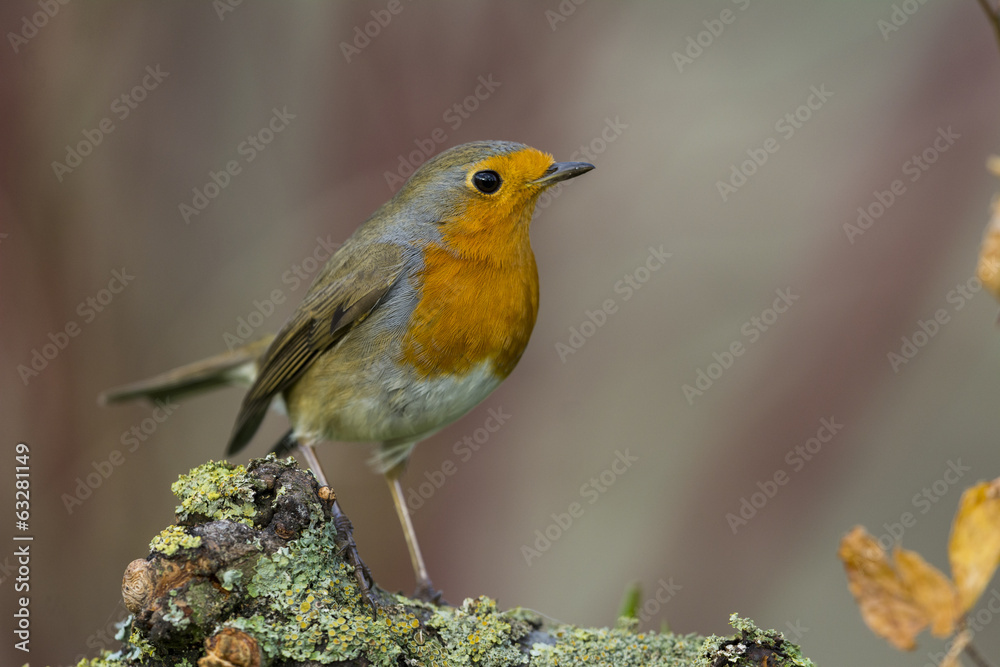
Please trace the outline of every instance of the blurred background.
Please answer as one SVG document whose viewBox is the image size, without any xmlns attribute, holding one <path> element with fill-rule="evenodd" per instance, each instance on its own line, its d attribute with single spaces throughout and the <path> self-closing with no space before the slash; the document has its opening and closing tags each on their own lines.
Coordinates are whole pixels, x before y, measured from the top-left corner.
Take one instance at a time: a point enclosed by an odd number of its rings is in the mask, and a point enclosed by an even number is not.
<svg viewBox="0 0 1000 667">
<path fill-rule="evenodd" d="M 997 182 L 984 163 L 1000 146 L 1000 56 L 993 32 L 975 0 L 947 3 L 722 1 L 694 3 L 302 2 L 69 3 L 15 0 L 0 8 L 0 365 L 3 496 L 11 503 L 15 443 L 31 447 L 31 655 L 3 641 L 0 663 L 66 665 L 116 645 L 108 636 L 126 613 L 120 601 L 120 575 L 173 516 L 172 480 L 222 452 L 242 395 L 236 389 L 205 395 L 162 413 L 145 404 L 99 408 L 99 391 L 222 351 L 230 341 L 276 331 L 301 298 L 322 261 L 430 154 L 472 139 L 516 140 L 598 168 L 542 202 L 532 233 L 541 279 L 541 309 L 531 343 L 514 374 L 480 407 L 418 447 L 404 481 L 433 579 L 453 604 L 479 593 L 574 624 L 612 625 L 627 586 L 638 581 L 648 597 L 643 628 L 725 634 L 733 611 L 787 633 L 819 664 L 929 665 L 944 644 L 925 635 L 914 654 L 898 653 L 864 627 L 836 556 L 839 538 L 855 524 L 918 551 L 945 572 L 949 523 L 965 486 L 998 476 L 999 305 L 970 279 Z M 385 483 L 365 468 L 365 445 L 329 445 L 319 454 L 354 525 L 362 554 L 384 588 L 411 591 L 414 578 Z M 0 553 L 0 610 L 9 639 L 15 601 L 12 541 Z M 283 417 L 271 415 L 240 462 L 265 453 L 287 427 Z M 976 642 L 987 656 L 1000 661 L 1000 635 L 990 613 Z M 566 528 L 554 519 L 576 501 L 584 511 Z M 491 411 L 505 415 L 496 432 L 485 431 Z"/>
</svg>

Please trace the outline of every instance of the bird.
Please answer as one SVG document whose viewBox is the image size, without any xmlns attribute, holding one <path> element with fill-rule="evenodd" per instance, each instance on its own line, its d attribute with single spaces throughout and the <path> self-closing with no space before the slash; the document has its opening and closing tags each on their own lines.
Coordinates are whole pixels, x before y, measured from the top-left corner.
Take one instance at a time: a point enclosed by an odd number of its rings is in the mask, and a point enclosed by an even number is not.
<svg viewBox="0 0 1000 667">
<path fill-rule="evenodd" d="M 323 441 L 378 443 L 371 464 L 387 481 L 405 538 L 416 579 L 416 598 L 439 601 L 420 549 L 399 479 L 416 444 L 463 416 L 484 399 L 512 372 L 525 350 L 537 317 L 539 301 L 538 273 L 528 231 L 540 195 L 550 187 L 595 169 L 587 162 L 556 162 L 550 154 L 517 142 L 478 141 L 454 146 L 425 161 L 387 202 L 377 209 L 331 256 L 292 315 L 274 336 L 100 395 L 102 404 L 138 398 L 171 399 L 221 386 L 248 384 L 225 452 L 230 457 L 241 451 L 251 440 L 271 406 L 283 408 L 292 427 L 275 449 L 300 453 L 323 486 L 329 485 L 312 448 Z M 375 607 L 374 582 L 357 553 L 349 522 L 334 502 L 334 518 L 360 587 Z"/>
</svg>

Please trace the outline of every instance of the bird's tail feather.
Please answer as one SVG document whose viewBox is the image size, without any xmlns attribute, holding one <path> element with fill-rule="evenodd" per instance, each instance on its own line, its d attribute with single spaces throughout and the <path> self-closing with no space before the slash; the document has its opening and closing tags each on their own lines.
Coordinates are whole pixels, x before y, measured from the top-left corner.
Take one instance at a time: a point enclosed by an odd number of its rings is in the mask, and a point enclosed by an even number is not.
<svg viewBox="0 0 1000 667">
<path fill-rule="evenodd" d="M 97 401 L 103 405 L 145 398 L 151 401 L 170 398 L 177 399 L 189 397 L 209 390 L 225 386 L 249 386 L 256 377 L 258 360 L 263 354 L 274 337 L 270 336 L 235 349 L 174 369 L 150 378 L 111 389 L 100 394 Z"/>
</svg>

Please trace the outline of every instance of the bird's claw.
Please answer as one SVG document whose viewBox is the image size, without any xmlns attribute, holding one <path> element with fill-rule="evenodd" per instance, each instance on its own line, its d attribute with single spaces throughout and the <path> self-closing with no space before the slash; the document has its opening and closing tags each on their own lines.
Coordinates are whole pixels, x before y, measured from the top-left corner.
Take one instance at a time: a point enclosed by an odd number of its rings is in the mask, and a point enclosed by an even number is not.
<svg viewBox="0 0 1000 667">
<path fill-rule="evenodd" d="M 443 600 L 443 592 L 434 588 L 430 579 L 418 582 L 414 595 L 415 599 L 430 603 L 436 606 L 443 606 L 449 604 Z"/>
<path fill-rule="evenodd" d="M 358 553 L 357 546 L 353 538 L 353 527 L 348 517 L 340 509 L 335 500 L 332 509 L 334 514 L 333 521 L 337 532 L 336 545 L 339 553 L 347 563 L 352 566 L 355 579 L 360 593 L 365 599 L 372 611 L 373 616 L 378 616 L 378 612 L 383 606 L 374 590 L 375 582 L 368 567 L 361 559 Z"/>
</svg>

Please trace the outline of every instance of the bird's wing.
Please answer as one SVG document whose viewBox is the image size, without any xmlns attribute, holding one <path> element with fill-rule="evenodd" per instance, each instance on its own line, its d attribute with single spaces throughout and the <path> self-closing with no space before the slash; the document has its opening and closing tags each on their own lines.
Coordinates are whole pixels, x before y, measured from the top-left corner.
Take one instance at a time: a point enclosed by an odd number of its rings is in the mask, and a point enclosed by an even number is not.
<svg viewBox="0 0 1000 667">
<path fill-rule="evenodd" d="M 305 372 L 318 355 L 329 349 L 351 329 L 369 315 L 402 274 L 405 261 L 402 247 L 391 244 L 373 244 L 365 246 L 363 254 L 355 261 L 347 261 L 316 285 L 277 335 L 261 361 L 257 377 L 243 400 L 227 449 L 227 454 L 233 454 L 245 446 L 259 427 L 273 398 L 292 384 Z"/>
</svg>

